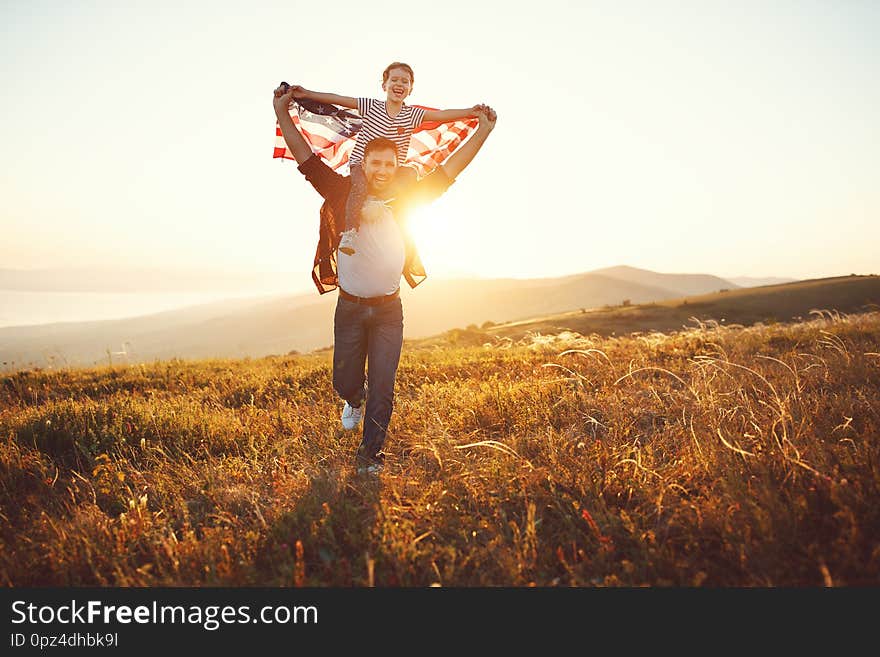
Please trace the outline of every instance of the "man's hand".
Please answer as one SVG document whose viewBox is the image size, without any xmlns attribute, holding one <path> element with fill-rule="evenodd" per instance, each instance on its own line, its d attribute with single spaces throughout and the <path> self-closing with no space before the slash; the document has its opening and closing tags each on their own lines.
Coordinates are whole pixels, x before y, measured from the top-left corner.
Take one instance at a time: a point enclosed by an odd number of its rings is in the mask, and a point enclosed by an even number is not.
<svg viewBox="0 0 880 657">
<path fill-rule="evenodd" d="M 285 82 L 281 82 L 279 86 L 273 91 L 273 106 L 277 116 L 280 112 L 289 113 L 290 104 L 293 99 L 294 87 Z"/>
<path fill-rule="evenodd" d="M 497 114 L 493 108 L 485 104 L 480 104 L 474 107 L 479 122 L 479 127 L 486 129 L 490 132 L 494 129 L 497 118 Z"/>
<path fill-rule="evenodd" d="M 281 82 L 279 86 L 273 90 L 273 105 L 279 126 L 288 149 L 293 155 L 295 160 L 301 165 L 313 155 L 311 148 L 294 124 L 290 114 L 290 105 L 292 101 L 295 87 L 285 82 Z"/>
</svg>

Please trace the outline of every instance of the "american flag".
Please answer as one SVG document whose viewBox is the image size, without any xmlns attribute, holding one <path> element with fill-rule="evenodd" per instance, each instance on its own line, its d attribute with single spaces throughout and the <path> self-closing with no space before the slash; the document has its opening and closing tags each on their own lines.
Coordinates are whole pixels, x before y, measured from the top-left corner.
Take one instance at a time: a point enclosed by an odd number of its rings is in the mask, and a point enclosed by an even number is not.
<svg viewBox="0 0 880 657">
<path fill-rule="evenodd" d="M 298 100 L 291 103 L 290 112 L 293 122 L 302 133 L 314 152 L 324 159 L 330 167 L 342 173 L 347 173 L 349 157 L 354 147 L 357 134 L 364 121 L 356 111 L 306 100 Z M 442 163 L 479 126 L 476 117 L 446 123 L 424 122 L 413 131 L 405 164 L 416 167 L 420 176 L 424 176 Z M 292 153 L 287 149 L 280 128 L 277 124 L 273 158 L 294 159 Z M 428 111 L 432 108 L 416 105 Z"/>
</svg>

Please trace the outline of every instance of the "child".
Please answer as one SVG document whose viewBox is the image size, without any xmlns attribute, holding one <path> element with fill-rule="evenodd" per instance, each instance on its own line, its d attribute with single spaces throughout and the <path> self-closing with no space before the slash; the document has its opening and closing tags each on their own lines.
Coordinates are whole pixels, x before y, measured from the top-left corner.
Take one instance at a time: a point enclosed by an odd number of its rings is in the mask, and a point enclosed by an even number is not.
<svg viewBox="0 0 880 657">
<path fill-rule="evenodd" d="M 446 122 L 476 116 L 476 108 L 441 110 L 428 110 L 403 104 L 404 100 L 411 93 L 414 81 L 414 74 L 410 65 L 400 62 L 393 62 L 383 72 L 382 90 L 386 92 L 386 101 L 364 98 L 356 98 L 312 91 L 297 85 L 293 86 L 295 99 L 304 99 L 356 109 L 363 119 L 363 124 L 357 135 L 355 147 L 349 158 L 351 189 L 346 208 L 345 224 L 338 250 L 347 255 L 355 254 L 354 237 L 360 225 L 362 209 L 366 200 L 366 183 L 362 164 L 364 148 L 369 141 L 378 137 L 384 137 L 396 142 L 398 166 L 405 162 L 412 132 L 423 122 Z M 405 176 L 416 177 L 416 171 L 410 167 L 402 167 L 397 174 L 398 180 Z"/>
</svg>

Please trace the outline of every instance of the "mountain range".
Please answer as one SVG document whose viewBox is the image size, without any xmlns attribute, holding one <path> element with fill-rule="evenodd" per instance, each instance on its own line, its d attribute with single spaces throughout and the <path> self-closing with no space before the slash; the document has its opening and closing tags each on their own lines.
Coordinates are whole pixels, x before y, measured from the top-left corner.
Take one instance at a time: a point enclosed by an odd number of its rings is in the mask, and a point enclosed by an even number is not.
<svg viewBox="0 0 880 657">
<path fill-rule="evenodd" d="M 145 362 L 175 358 L 240 358 L 309 351 L 332 345 L 333 315 L 337 294 L 305 294 L 222 301 L 128 319 L 0 328 L 0 370 L 66 365 L 84 366 L 114 362 Z M 538 279 L 494 279 L 426 280 L 414 290 L 402 285 L 406 338 L 431 336 L 455 327 L 516 321 L 574 310 L 646 303 L 740 288 L 734 281 L 706 274 L 668 274 L 620 266 L 562 277 Z"/>
</svg>

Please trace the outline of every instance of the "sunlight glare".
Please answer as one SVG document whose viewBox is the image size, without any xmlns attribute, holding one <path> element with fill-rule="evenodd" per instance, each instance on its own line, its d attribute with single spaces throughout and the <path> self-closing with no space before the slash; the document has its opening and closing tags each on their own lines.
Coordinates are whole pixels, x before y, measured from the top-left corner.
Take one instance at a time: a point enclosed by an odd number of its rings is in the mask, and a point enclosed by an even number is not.
<svg viewBox="0 0 880 657">
<path fill-rule="evenodd" d="M 453 210 L 440 200 L 432 204 L 424 206 L 412 212 L 409 219 L 409 226 L 423 263 L 431 275 L 448 275 L 462 274 L 471 271 L 474 267 L 468 267 L 468 258 L 467 249 L 463 248 L 463 236 L 467 234 L 467 217 Z"/>
</svg>

